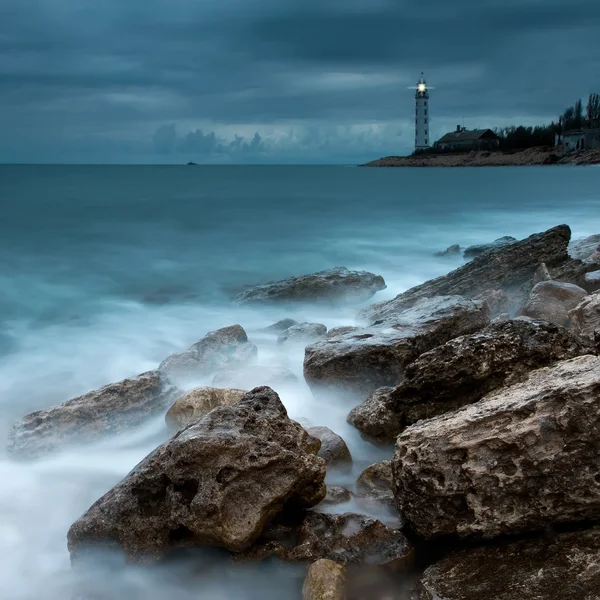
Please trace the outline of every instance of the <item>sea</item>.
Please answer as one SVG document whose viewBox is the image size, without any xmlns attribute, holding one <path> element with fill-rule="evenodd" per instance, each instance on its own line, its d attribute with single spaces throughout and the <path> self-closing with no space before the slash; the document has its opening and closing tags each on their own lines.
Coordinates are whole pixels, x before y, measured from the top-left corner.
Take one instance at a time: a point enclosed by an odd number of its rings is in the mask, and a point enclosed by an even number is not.
<svg viewBox="0 0 600 600">
<path fill-rule="evenodd" d="M 147 568 L 124 569 L 106 564 L 84 572 L 71 568 L 66 542 L 67 528 L 92 504 L 168 436 L 161 414 L 139 429 L 30 461 L 17 461 L 5 452 L 7 437 L 14 422 L 30 411 L 47 408 L 106 384 L 156 368 L 162 359 L 195 343 L 210 331 L 239 322 L 259 349 L 259 363 L 286 365 L 303 382 L 293 389 L 278 390 L 291 416 L 304 424 L 328 426 L 345 438 L 354 457 L 354 473 L 327 480 L 350 486 L 365 465 L 391 456 L 391 448 L 376 448 L 364 442 L 344 420 L 352 405 L 348 398 L 314 399 L 302 378 L 302 348 L 277 346 L 261 329 L 283 317 L 333 326 L 352 325 L 361 306 L 235 307 L 229 297 L 244 286 L 341 266 L 382 274 L 388 286 L 372 300 L 386 300 L 412 286 L 464 264 L 461 254 L 436 258 L 435 253 L 457 243 L 463 247 L 510 235 L 518 239 L 566 222 L 576 238 L 600 232 L 600 167 L 436 168 L 377 169 L 342 166 L 52 166 L 0 165 L 0 557 L 0 597 L 4 600 L 102 600 L 106 598 L 139 600 L 299 599 L 303 570 L 271 563 L 233 568 L 219 555 Z"/>
</svg>

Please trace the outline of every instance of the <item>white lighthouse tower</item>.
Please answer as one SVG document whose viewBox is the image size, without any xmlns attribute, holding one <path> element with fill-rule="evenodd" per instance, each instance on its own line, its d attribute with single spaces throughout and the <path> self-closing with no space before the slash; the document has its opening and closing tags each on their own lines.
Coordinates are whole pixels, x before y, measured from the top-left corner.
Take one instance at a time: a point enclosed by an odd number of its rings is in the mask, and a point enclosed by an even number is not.
<svg viewBox="0 0 600 600">
<path fill-rule="evenodd" d="M 416 86 L 411 89 L 416 89 L 415 96 L 416 103 L 415 114 L 415 151 L 422 151 L 430 148 L 429 127 L 430 112 L 429 109 L 429 87 L 425 80 L 422 72 L 421 76 Z"/>
</svg>

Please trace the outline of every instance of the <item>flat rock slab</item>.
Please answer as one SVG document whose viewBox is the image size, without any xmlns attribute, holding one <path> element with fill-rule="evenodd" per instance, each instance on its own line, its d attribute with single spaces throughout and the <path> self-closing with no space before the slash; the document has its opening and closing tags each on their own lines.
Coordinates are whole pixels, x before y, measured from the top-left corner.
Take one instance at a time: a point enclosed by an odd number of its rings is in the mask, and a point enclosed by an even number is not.
<svg viewBox="0 0 600 600">
<path fill-rule="evenodd" d="M 413 361 L 421 354 L 455 337 L 481 329 L 489 323 L 488 305 L 456 296 L 441 296 L 421 300 L 413 307 L 371 326 L 330 337 L 306 348 L 304 363 L 304 373 L 306 381 L 315 392 L 341 389 L 360 394 L 367 394 L 380 387 L 399 383 L 403 376 L 406 365 Z"/>
<path fill-rule="evenodd" d="M 550 268 L 569 260 L 567 249 L 571 233 L 570 228 L 566 225 L 561 225 L 545 232 L 533 235 L 521 241 L 488 251 L 475 257 L 472 261 L 444 276 L 440 277 L 408 290 L 392 300 L 374 305 L 361 311 L 359 317 L 370 323 L 397 313 L 413 305 L 422 298 L 445 295 L 460 295 L 472 298 L 490 289 L 500 289 L 520 296 L 522 287 L 532 281 L 533 276 L 540 263 L 544 263 Z M 529 293 L 530 287 L 525 292 Z"/>
<path fill-rule="evenodd" d="M 417 534 L 427 539 L 445 535 L 484 538 L 543 529 L 551 524 L 600 519 L 600 357 L 583 356 L 532 372 L 524 382 L 491 393 L 479 402 L 452 413 L 420 422 L 406 429 L 398 438 L 393 463 L 394 494 L 397 506 Z"/>
<path fill-rule="evenodd" d="M 235 405 L 216 408 L 160 446 L 135 467 L 125 478 L 93 505 L 68 531 L 68 546 L 73 559 L 102 544 L 118 544 L 131 562 L 149 562 L 163 557 L 170 549 L 204 546 L 219 546 L 235 552 L 244 550 L 253 543 L 265 527 L 288 503 L 308 507 L 318 504 L 325 496 L 325 462 L 316 456 L 321 442 L 309 436 L 301 426 L 288 418 L 287 413 L 277 394 L 268 387 L 254 389 Z"/>
<path fill-rule="evenodd" d="M 383 277 L 364 271 L 351 271 L 344 267 L 339 267 L 311 274 L 294 277 L 280 281 L 254 286 L 236 295 L 233 299 L 237 304 L 263 304 L 277 302 L 361 302 L 369 299 L 377 292 L 386 288 Z"/>
<path fill-rule="evenodd" d="M 561 534 L 555 536 L 504 543 L 456 552 L 426 570 L 420 583 L 416 598 L 423 600 L 597 600 L 600 596 L 600 528 Z"/>
<path fill-rule="evenodd" d="M 9 436 L 9 451 L 18 456 L 34 458 L 73 443 L 88 443 L 97 441 L 103 437 L 136 427 L 150 417 L 166 409 L 177 395 L 176 387 L 162 380 L 157 371 L 152 371 L 106 386 L 70 400 L 59 406 L 31 413 L 15 424 Z"/>
</svg>

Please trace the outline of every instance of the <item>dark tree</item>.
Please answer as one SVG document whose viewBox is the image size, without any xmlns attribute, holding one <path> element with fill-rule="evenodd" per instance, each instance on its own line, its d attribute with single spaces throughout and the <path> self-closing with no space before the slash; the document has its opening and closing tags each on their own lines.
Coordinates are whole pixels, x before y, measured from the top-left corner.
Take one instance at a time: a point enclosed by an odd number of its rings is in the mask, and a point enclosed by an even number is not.
<svg viewBox="0 0 600 600">
<path fill-rule="evenodd" d="M 592 93 L 589 97 L 586 109 L 586 115 L 589 127 L 591 128 L 600 126 L 600 95 L 597 93 Z"/>
</svg>

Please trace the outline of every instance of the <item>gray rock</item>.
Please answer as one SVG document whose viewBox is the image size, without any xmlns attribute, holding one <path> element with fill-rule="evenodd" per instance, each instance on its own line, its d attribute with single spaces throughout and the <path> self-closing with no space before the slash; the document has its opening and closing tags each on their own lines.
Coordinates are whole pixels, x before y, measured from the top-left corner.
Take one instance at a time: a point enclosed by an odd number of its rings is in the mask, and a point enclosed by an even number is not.
<svg viewBox="0 0 600 600">
<path fill-rule="evenodd" d="M 268 388 L 255 388 L 234 406 L 218 407 L 153 451 L 111 490 L 96 502 L 68 531 L 68 546 L 73 558 L 77 558 L 88 549 L 109 541 L 120 546 L 131 562 L 144 562 L 162 558 L 169 549 L 203 546 L 220 546 L 235 552 L 244 550 L 253 543 L 265 527 L 287 505 L 314 506 L 325 497 L 325 463 L 316 455 L 321 445 L 289 417 L 277 394 Z"/>
<path fill-rule="evenodd" d="M 212 385 L 218 387 L 231 387 L 249 389 L 261 386 L 267 386 L 275 388 L 297 383 L 298 379 L 294 373 L 285 367 L 277 366 L 254 365 L 235 369 L 225 369 L 216 373 L 212 381 Z"/>
<path fill-rule="evenodd" d="M 473 299 L 478 301 L 485 302 L 488 306 L 491 318 L 504 314 L 510 309 L 510 300 L 506 293 L 502 290 L 497 290 L 489 289 L 474 297 Z"/>
<path fill-rule="evenodd" d="M 521 314 L 537 319 L 544 319 L 561 326 L 569 326 L 569 311 L 575 308 L 587 294 L 586 290 L 573 284 L 556 281 L 542 281 L 534 286 L 526 303 L 521 311 Z"/>
<path fill-rule="evenodd" d="M 586 262 L 590 262 L 600 247 L 600 233 L 587 237 L 574 240 L 569 244 L 568 249 L 569 254 L 572 258 Z"/>
<path fill-rule="evenodd" d="M 177 395 L 176 387 L 162 381 L 157 371 L 151 371 L 137 376 L 114 383 L 70 400 L 59 406 L 30 413 L 14 425 L 9 437 L 9 451 L 16 455 L 33 458 L 58 449 L 72 443 L 88 443 L 97 441 L 105 436 L 121 432 L 139 425 L 152 416 L 166 409 Z"/>
<path fill-rule="evenodd" d="M 460 253 L 460 248 L 459 244 L 455 244 L 450 246 L 445 250 L 443 251 L 439 251 L 434 254 L 434 256 L 438 257 L 442 257 L 447 256 L 456 255 Z"/>
<path fill-rule="evenodd" d="M 315 341 L 323 337 L 327 334 L 327 330 L 326 326 L 318 323 L 312 323 L 304 322 L 289 328 L 280 335 L 277 340 L 278 345 L 286 343 L 291 344 L 307 344 Z"/>
<path fill-rule="evenodd" d="M 586 289 L 591 292 L 600 290 L 600 269 L 595 271 L 589 272 L 585 274 L 584 279 L 586 285 Z"/>
<path fill-rule="evenodd" d="M 569 316 L 573 331 L 584 338 L 594 342 L 596 333 L 600 331 L 600 293 L 586 296 L 577 307 L 570 311 Z"/>
<path fill-rule="evenodd" d="M 477 245 L 473 245 L 466 248 L 464 252 L 464 258 L 472 258 L 491 250 L 495 250 L 514 243 L 518 241 L 515 237 L 508 236 L 499 238 L 492 242 Z"/>
<path fill-rule="evenodd" d="M 346 600 L 346 572 L 343 566 L 333 561 L 326 559 L 320 559 L 310 565 L 306 578 L 303 584 L 302 593 L 303 600 Z"/>
<path fill-rule="evenodd" d="M 597 564 L 600 551 L 600 529 L 596 527 L 586 530 L 483 546 L 455 552 L 426 570 L 419 585 L 416 600 L 517 600 L 598 600 L 600 587 L 600 569 Z"/>
<path fill-rule="evenodd" d="M 328 505 L 332 506 L 348 502 L 352 499 L 352 495 L 350 491 L 345 488 L 341 486 L 333 486 L 327 485 L 327 491 L 326 496 L 319 506 L 324 505 Z"/>
<path fill-rule="evenodd" d="M 376 443 L 393 443 L 404 428 L 422 419 L 430 418 L 456 409 L 479 400 L 487 393 L 504 385 L 511 385 L 525 378 L 530 371 L 589 353 L 592 346 L 580 340 L 568 330 L 545 321 L 530 321 L 517 319 L 494 322 L 480 332 L 456 338 L 423 354 L 406 368 L 406 378 L 399 387 L 377 389 L 366 401 L 353 409 L 348 416 L 348 422 L 355 426 L 368 439 Z"/>
<path fill-rule="evenodd" d="M 352 469 L 352 456 L 344 440 L 330 429 L 326 427 L 318 426 L 306 428 L 308 433 L 321 441 L 321 447 L 317 455 L 325 460 L 327 467 L 336 468 L 347 470 Z"/>
<path fill-rule="evenodd" d="M 540 263 L 534 274 L 533 278 L 533 282 L 534 286 L 538 283 L 545 281 L 551 281 L 552 277 L 549 272 L 549 271 L 545 263 Z"/>
<path fill-rule="evenodd" d="M 600 519 L 600 490 L 598 468 L 600 457 L 600 357 L 584 355 L 532 373 L 524 382 L 491 393 L 479 402 L 452 413 L 420 422 L 406 429 L 398 438 L 393 463 L 394 493 L 398 509 L 416 533 L 426 539 L 447 535 L 493 538 L 501 535 L 540 530 L 553 524 Z"/>
<path fill-rule="evenodd" d="M 234 301 L 240 304 L 256 303 L 260 304 L 276 302 L 360 302 L 369 299 L 377 292 L 386 288 L 384 279 L 380 276 L 364 271 L 351 271 L 344 267 L 337 267 L 332 269 L 275 282 L 251 287 L 235 296 Z"/>
<path fill-rule="evenodd" d="M 268 332 L 276 334 L 279 334 L 283 332 L 287 329 L 295 325 L 298 325 L 298 322 L 293 319 L 289 318 L 285 318 L 261 330 L 261 331 Z"/>
<path fill-rule="evenodd" d="M 203 339 L 193 345 L 187 351 L 170 355 L 159 366 L 159 374 L 179 383 L 192 380 L 210 375 L 221 369 L 230 368 L 238 368 L 247 365 L 255 360 L 257 355 L 257 347 L 249 341 L 246 333 L 240 325 L 233 325 L 207 334 Z"/>
<path fill-rule="evenodd" d="M 237 389 L 225 389 L 209 387 L 199 387 L 188 392 L 176 400 L 166 414 L 165 419 L 169 431 L 173 434 L 182 429 L 201 417 L 205 415 L 218 406 L 230 406 L 240 401 L 248 391 Z"/>
<path fill-rule="evenodd" d="M 305 351 L 304 368 L 305 379 L 314 392 L 342 389 L 350 392 L 367 394 L 382 386 L 397 384 L 402 379 L 406 365 L 413 361 L 421 354 L 459 335 L 474 332 L 486 326 L 489 322 L 488 308 L 485 304 L 455 296 L 448 296 L 421 300 L 412 308 L 390 318 L 361 329 L 329 338 L 307 347 Z"/>
<path fill-rule="evenodd" d="M 543 233 L 535 234 L 524 240 L 489 251 L 477 256 L 473 260 L 448 274 L 408 290 L 392 300 L 374 305 L 363 310 L 358 317 L 370 323 L 398 313 L 413 305 L 422 298 L 443 295 L 460 295 L 472 298 L 490 289 L 501 289 L 513 296 L 516 309 L 522 305 L 532 286 L 533 275 L 541 262 L 545 262 L 549 269 L 569 261 L 567 247 L 571 233 L 568 225 L 560 225 Z"/>
<path fill-rule="evenodd" d="M 357 491 L 364 496 L 369 496 L 390 503 L 393 499 L 393 494 L 392 487 L 393 483 L 392 476 L 392 468 L 391 461 L 387 460 L 369 466 L 360 474 L 357 480 Z"/>
</svg>

